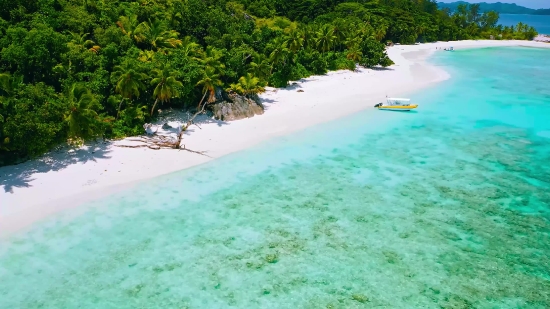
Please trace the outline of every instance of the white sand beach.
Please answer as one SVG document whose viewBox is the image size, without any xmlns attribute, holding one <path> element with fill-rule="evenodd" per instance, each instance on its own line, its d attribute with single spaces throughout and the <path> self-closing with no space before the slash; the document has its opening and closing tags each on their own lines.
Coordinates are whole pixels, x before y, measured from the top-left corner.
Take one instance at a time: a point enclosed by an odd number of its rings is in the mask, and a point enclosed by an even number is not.
<svg viewBox="0 0 550 309">
<path fill-rule="evenodd" d="M 355 72 L 345 71 L 331 72 L 324 76 L 312 76 L 284 89 L 270 89 L 261 96 L 266 109 L 264 114 L 247 119 L 230 122 L 207 120 L 198 127 L 193 125 L 184 139 L 184 144 L 193 150 L 207 151 L 208 157 L 184 151 L 121 148 L 114 146 L 122 141 L 94 144 L 70 151 L 64 150 L 54 151 L 38 159 L 17 165 L 0 168 L 0 236 L 24 227 L 55 212 L 111 193 L 141 181 L 194 166 L 255 145 L 266 140 L 348 115 L 363 110 L 369 109 L 375 112 L 373 105 L 383 100 L 387 96 L 405 96 L 409 93 L 449 78 L 449 74 L 440 68 L 428 64 L 425 60 L 434 53 L 451 46 L 455 49 L 501 46 L 522 46 L 550 48 L 550 44 L 524 41 L 462 41 L 458 42 L 443 42 L 406 46 L 398 45 L 388 48 L 388 54 L 396 64 L 385 70 L 361 69 Z"/>
</svg>

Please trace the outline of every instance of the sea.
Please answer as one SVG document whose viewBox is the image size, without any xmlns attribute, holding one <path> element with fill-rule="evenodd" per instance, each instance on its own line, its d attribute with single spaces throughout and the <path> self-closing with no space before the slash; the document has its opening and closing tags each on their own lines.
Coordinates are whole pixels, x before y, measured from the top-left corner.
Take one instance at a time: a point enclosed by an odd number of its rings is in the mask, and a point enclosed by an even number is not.
<svg viewBox="0 0 550 309">
<path fill-rule="evenodd" d="M 550 35 L 550 15 L 537 15 L 515 14 L 500 14 L 499 23 L 505 26 L 516 26 L 520 22 L 532 26 L 536 29 L 539 34 L 543 34 Z"/>
<path fill-rule="evenodd" d="M 368 110 L 264 143 L 257 147 L 149 181 L 128 190 L 52 217 L 0 241 L 0 308 L 337 308 L 550 308 L 550 87 L 550 49 L 519 48 L 489 48 L 436 53 L 430 61 L 452 73 L 452 79 L 409 95 L 419 106 L 417 111 L 401 112 Z"/>
</svg>

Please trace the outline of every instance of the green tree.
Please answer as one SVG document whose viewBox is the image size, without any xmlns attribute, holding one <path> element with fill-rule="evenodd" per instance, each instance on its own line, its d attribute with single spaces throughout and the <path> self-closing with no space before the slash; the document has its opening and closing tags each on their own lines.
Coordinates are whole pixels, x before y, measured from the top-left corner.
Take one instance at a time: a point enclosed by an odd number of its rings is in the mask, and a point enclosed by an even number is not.
<svg viewBox="0 0 550 309">
<path fill-rule="evenodd" d="M 319 48 L 322 52 L 326 52 L 330 50 L 332 47 L 336 39 L 336 37 L 333 32 L 333 28 L 329 25 L 324 25 L 324 26 L 320 28 L 316 35 L 316 42 L 317 48 Z"/>
<path fill-rule="evenodd" d="M 197 58 L 200 54 L 200 45 L 197 43 L 193 41 L 193 40 L 190 36 L 186 36 L 182 41 L 181 39 L 181 44 L 180 48 L 184 53 L 186 56 L 193 57 Z"/>
<path fill-rule="evenodd" d="M 153 21 L 149 20 L 149 21 L 140 23 L 136 28 L 134 32 L 137 41 L 146 43 L 155 50 L 167 48 L 176 48 L 182 46 L 182 40 L 178 39 L 179 32 L 173 30 L 169 30 L 166 21 L 157 20 Z"/>
<path fill-rule="evenodd" d="M 259 53 L 257 53 L 253 56 L 253 60 L 250 64 L 249 72 L 258 77 L 261 79 L 265 79 L 269 76 L 271 69 L 271 67 L 269 63 L 269 59 L 263 54 Z"/>
<path fill-rule="evenodd" d="M 138 38 L 137 34 L 136 33 L 137 29 L 140 24 L 138 19 L 136 15 L 132 15 L 128 16 L 120 16 L 118 22 L 117 20 L 116 24 L 120 29 L 124 35 L 133 40 L 137 40 Z"/>
<path fill-rule="evenodd" d="M 70 48 L 75 48 L 79 50 L 82 49 L 87 49 L 95 53 L 98 53 L 100 49 L 100 46 L 98 45 L 93 41 L 89 39 L 87 39 L 89 35 L 89 33 L 80 34 L 72 32 L 69 32 L 71 39 L 67 44 Z"/>
<path fill-rule="evenodd" d="M 8 115 L 7 110 L 10 103 L 10 97 L 13 93 L 14 88 L 13 85 L 13 80 L 12 76 L 8 73 L 0 73 L 0 149 L 2 149 L 3 145 L 7 145 L 9 142 L 9 138 L 2 138 L 2 130 L 3 124 L 6 119 Z"/>
<path fill-rule="evenodd" d="M 353 47 L 357 47 L 362 41 L 362 34 L 363 34 L 360 30 L 356 29 L 348 29 L 345 33 L 345 38 L 343 42 L 347 49 L 352 49 Z"/>
<path fill-rule="evenodd" d="M 2 39 L 4 47 L 1 49 L 0 56 L 3 62 L 7 64 L 12 68 L 11 72 L 24 77 L 24 82 L 35 83 L 40 82 L 51 83 L 58 80 L 54 76 L 53 68 L 62 61 L 62 55 L 68 51 L 66 36 L 59 33 L 50 27 L 41 25 L 30 30 L 20 27 L 9 28 L 6 32 L 6 36 Z M 54 83 L 57 88 L 59 83 Z"/>
<path fill-rule="evenodd" d="M 166 102 L 173 98 L 180 96 L 179 88 L 183 87 L 183 84 L 175 78 L 176 72 L 172 70 L 169 66 L 165 66 L 160 69 L 155 69 L 153 72 L 153 78 L 151 81 L 151 85 L 155 87 L 153 94 L 155 101 L 151 110 L 151 117 L 153 114 L 158 101 L 162 102 Z"/>
<path fill-rule="evenodd" d="M 199 60 L 206 69 L 207 70 L 211 70 L 218 74 L 223 75 L 223 70 L 225 69 L 225 65 L 222 61 L 223 55 L 222 51 L 212 46 L 208 46 L 206 50 L 201 54 Z"/>
<path fill-rule="evenodd" d="M 361 62 L 362 58 L 362 54 L 361 50 L 357 47 L 354 47 L 347 51 L 346 58 L 355 62 L 356 63 L 357 63 Z"/>
<path fill-rule="evenodd" d="M 199 110 L 202 104 L 207 93 L 210 95 L 207 102 L 211 103 L 215 101 L 216 88 L 222 86 L 223 82 L 221 81 L 220 74 L 216 73 L 215 69 L 211 67 L 207 67 L 203 73 L 202 78 L 197 82 L 196 86 L 202 86 L 202 90 L 204 94 L 198 105 L 197 109 Z"/>
<path fill-rule="evenodd" d="M 269 56 L 269 60 L 272 64 L 271 72 L 273 71 L 273 67 L 279 65 L 285 66 L 289 55 L 289 49 L 287 48 L 287 44 L 285 40 L 281 37 L 277 37 L 271 45 L 273 48 Z"/>
<path fill-rule="evenodd" d="M 334 38 L 333 42 L 333 46 L 334 48 L 339 47 L 341 52 L 342 43 L 343 44 L 347 39 L 347 33 L 348 25 L 346 21 L 341 19 L 336 19 L 338 20 L 335 20 L 332 26 L 332 33 Z"/>
<path fill-rule="evenodd" d="M 302 48 L 304 43 L 304 39 L 302 33 L 298 30 L 293 30 L 289 35 L 285 43 L 288 48 L 291 52 L 295 53 Z"/>
<path fill-rule="evenodd" d="M 11 74 L 7 73 L 0 73 L 0 95 L 10 95 L 12 90 L 12 78 Z"/>
<path fill-rule="evenodd" d="M 304 25 L 301 29 L 298 30 L 303 40 L 303 47 L 307 49 L 311 49 L 316 47 L 315 38 L 315 32 L 312 27 L 312 26 L 308 25 Z"/>
<path fill-rule="evenodd" d="M 483 14 L 480 19 L 481 26 L 483 30 L 488 30 L 493 29 L 497 27 L 497 23 L 499 19 L 499 13 L 492 11 Z"/>
<path fill-rule="evenodd" d="M 30 158 L 41 154 L 47 151 L 55 145 L 64 141 L 67 136 L 67 125 L 63 118 L 67 108 L 66 104 L 61 100 L 53 87 L 48 86 L 43 83 L 35 84 L 22 84 L 14 90 L 8 100 L 13 102 L 6 102 L 8 106 L 7 114 L 4 114 L 4 121 L 0 125 L 2 129 L 0 142 L 2 146 L 0 150 L 0 159 L 5 162 L 14 162 L 22 158 Z"/>
<path fill-rule="evenodd" d="M 81 84 L 73 84 L 69 91 L 67 98 L 68 111 L 65 116 L 69 128 L 68 133 L 69 138 L 74 139 L 87 139 L 98 136 L 103 134 L 103 129 L 101 120 L 97 112 L 101 109 L 101 105 L 97 99 L 85 85 Z"/>
<path fill-rule="evenodd" d="M 230 89 L 240 94 L 249 97 L 261 93 L 265 91 L 265 89 L 259 78 L 250 73 L 239 78 L 238 83 L 232 84 Z"/>
<path fill-rule="evenodd" d="M 141 73 L 130 67 L 128 63 L 121 65 L 115 66 L 112 75 L 112 79 L 116 80 L 115 91 L 121 95 L 122 99 L 119 104 L 117 111 L 117 119 L 120 112 L 122 104 L 125 99 L 131 100 L 140 96 L 140 91 L 145 87 L 143 82 L 147 77 L 145 74 Z"/>
</svg>

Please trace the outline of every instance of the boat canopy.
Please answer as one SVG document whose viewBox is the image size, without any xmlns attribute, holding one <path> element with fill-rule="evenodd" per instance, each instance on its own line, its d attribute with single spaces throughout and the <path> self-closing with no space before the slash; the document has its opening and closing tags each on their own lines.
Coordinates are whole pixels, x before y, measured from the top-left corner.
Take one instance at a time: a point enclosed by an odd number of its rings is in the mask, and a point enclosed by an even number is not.
<svg viewBox="0 0 550 309">
<path fill-rule="evenodd" d="M 411 100 L 407 98 L 387 98 L 388 101 L 397 101 L 408 102 Z"/>
<path fill-rule="evenodd" d="M 406 106 L 410 105 L 410 99 L 406 98 L 387 98 L 387 102 L 386 104 L 390 106 Z"/>
</svg>

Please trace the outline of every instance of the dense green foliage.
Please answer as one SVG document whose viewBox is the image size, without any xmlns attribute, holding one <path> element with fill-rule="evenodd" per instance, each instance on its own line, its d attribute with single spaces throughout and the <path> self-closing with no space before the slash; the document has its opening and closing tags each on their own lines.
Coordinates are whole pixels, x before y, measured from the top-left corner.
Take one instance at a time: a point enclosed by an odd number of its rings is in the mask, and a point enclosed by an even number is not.
<svg viewBox="0 0 550 309">
<path fill-rule="evenodd" d="M 337 69 L 355 69 L 357 64 L 367 67 L 392 65 L 384 50 L 387 41 L 405 44 L 428 41 L 495 37 L 529 39 L 534 36 L 533 31 L 522 26 L 518 29 L 497 27 L 498 13 L 480 14 L 478 6 L 463 6 L 455 13 L 439 10 L 434 0 L 382 0 L 360 1 L 328 0 L 118 0 L 0 0 L 0 165 L 43 153 L 56 144 L 67 141 L 77 142 L 94 137 L 117 137 L 142 133 L 142 124 L 154 117 L 159 108 L 171 107 L 192 109 L 203 101 L 212 102 L 217 86 L 247 95 L 262 92 L 266 85 L 282 87 L 292 80 Z"/>
<path fill-rule="evenodd" d="M 521 6 L 514 3 L 500 3 L 502 2 L 493 3 L 479 2 L 479 8 L 481 12 L 487 12 L 494 11 L 501 14 L 518 14 L 541 15 L 550 15 L 550 9 L 533 9 Z M 439 8 L 443 9 L 447 8 L 451 10 L 452 12 L 457 11 L 458 5 L 467 5 L 470 3 L 463 1 L 455 1 L 457 2 L 445 3 L 438 3 Z"/>
</svg>

